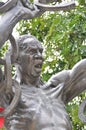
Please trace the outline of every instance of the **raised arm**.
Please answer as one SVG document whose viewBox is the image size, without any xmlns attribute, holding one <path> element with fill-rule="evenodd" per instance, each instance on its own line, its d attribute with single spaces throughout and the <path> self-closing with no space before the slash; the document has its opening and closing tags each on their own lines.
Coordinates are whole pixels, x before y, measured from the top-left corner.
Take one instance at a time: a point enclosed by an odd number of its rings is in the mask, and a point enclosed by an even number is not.
<svg viewBox="0 0 86 130">
<path fill-rule="evenodd" d="M 63 93 L 62 98 L 65 104 L 67 103 L 82 92 L 86 89 L 86 59 L 84 59 L 80 61 L 76 64 L 75 65 L 71 70 L 64 70 L 52 76 L 49 80 L 46 85 L 47 86 L 55 87 L 61 84 L 62 83 L 64 84 L 63 91 Z"/>
<path fill-rule="evenodd" d="M 71 100 L 75 97 L 77 96 L 86 89 L 86 59 L 84 59 L 80 61 L 76 64 L 75 65 L 72 69 L 71 71 L 70 69 L 70 79 L 66 82 L 65 82 L 64 86 L 63 99 L 65 103 L 69 102 Z"/>
<path fill-rule="evenodd" d="M 30 1 L 28 0 L 8 0 L 6 3 L 0 2 L 0 13 L 3 14 L 5 14 L 1 16 L 0 23 L 0 48 L 3 45 L 6 40 L 8 40 L 10 34 L 11 34 L 14 27 L 21 19 L 31 19 L 35 17 L 39 16 L 45 12 L 46 11 L 56 11 L 65 10 L 69 10 L 75 7 L 75 3 L 73 2 L 69 2 L 65 4 L 61 3 L 63 4 L 58 4 L 50 6 L 47 5 L 47 3 L 52 2 L 58 2 L 58 0 L 34 0 L 34 3 L 30 3 Z"/>
<path fill-rule="evenodd" d="M 37 16 L 38 12 L 39 12 L 37 8 L 35 7 L 37 6 L 32 7 L 34 8 L 32 9 L 25 7 L 21 1 L 22 0 L 17 0 L 17 2 L 15 6 L 14 6 L 3 14 L 1 17 L 0 22 L 0 47 L 4 44 L 6 40 L 8 40 L 10 34 L 11 34 L 14 27 L 20 20 L 25 18 L 30 19 L 31 19 Z"/>
</svg>

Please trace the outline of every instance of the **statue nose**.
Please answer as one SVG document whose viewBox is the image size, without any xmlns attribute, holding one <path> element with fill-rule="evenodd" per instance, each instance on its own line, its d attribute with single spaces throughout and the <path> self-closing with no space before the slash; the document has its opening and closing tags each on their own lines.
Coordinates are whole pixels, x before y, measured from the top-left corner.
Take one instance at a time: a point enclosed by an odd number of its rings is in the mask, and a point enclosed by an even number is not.
<svg viewBox="0 0 86 130">
<path fill-rule="evenodd" d="M 43 56 L 39 51 L 34 55 L 34 59 L 39 59 L 44 60 Z"/>
<path fill-rule="evenodd" d="M 40 59 L 41 58 L 42 60 L 42 55 L 40 54 L 35 54 L 34 57 L 36 59 Z"/>
</svg>

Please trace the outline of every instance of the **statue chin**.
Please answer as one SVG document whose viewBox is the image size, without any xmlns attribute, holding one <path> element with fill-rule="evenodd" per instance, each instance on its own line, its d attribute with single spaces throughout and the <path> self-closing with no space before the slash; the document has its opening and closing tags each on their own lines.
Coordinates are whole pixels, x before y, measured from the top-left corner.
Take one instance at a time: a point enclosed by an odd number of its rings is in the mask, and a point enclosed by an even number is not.
<svg viewBox="0 0 86 130">
<path fill-rule="evenodd" d="M 40 77 L 41 72 L 32 72 L 31 76 L 34 78 L 36 78 Z"/>
</svg>

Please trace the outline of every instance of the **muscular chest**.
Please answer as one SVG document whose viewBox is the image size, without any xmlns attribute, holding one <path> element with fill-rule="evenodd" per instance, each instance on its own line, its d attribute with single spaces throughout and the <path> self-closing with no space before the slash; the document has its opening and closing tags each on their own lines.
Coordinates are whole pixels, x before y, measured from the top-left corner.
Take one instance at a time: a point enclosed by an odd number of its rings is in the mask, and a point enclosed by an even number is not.
<svg viewBox="0 0 86 130">
<path fill-rule="evenodd" d="M 58 99 L 51 98 L 47 96 L 44 92 L 38 90 L 36 91 L 25 91 L 21 93 L 21 98 L 16 108 L 15 107 L 15 112 L 13 114 L 8 120 L 10 128 L 11 127 L 18 129 L 25 130 L 71 130 L 71 125 L 70 127 L 68 116 L 65 110 L 64 106 L 58 97 Z"/>
<path fill-rule="evenodd" d="M 46 96 L 45 94 L 41 92 L 36 92 L 38 93 L 31 93 L 25 94 L 27 93 L 22 93 L 22 95 L 20 103 L 19 111 L 21 112 L 21 118 L 27 119 L 27 121 L 31 121 L 31 122 L 28 127 L 34 127 L 34 130 L 57 130 L 57 127 L 61 130 L 62 127 L 64 127 L 64 130 L 71 130 L 71 129 L 68 122 L 68 116 L 65 110 L 64 106 L 60 101 L 59 103 L 58 99 L 51 99 L 51 98 Z"/>
</svg>

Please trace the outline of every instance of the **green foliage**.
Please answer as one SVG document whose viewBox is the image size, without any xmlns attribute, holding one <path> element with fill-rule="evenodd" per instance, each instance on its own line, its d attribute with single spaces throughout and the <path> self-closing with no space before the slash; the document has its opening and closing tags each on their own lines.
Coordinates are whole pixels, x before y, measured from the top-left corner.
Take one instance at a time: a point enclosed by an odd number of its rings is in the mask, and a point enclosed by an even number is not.
<svg viewBox="0 0 86 130">
<path fill-rule="evenodd" d="M 35 18 L 29 21 L 30 20 L 25 21 L 25 20 L 20 22 L 18 27 L 17 29 L 20 35 L 24 34 L 29 33 L 35 36 L 43 43 L 44 49 L 44 55 L 45 59 L 44 64 L 42 70 L 43 70 L 42 77 L 44 81 L 47 81 L 51 76 L 51 75 L 56 73 L 64 69 L 71 69 L 75 63 L 84 58 L 86 58 L 86 9 L 85 4 L 86 6 L 85 0 L 77 0 L 79 3 L 79 5 L 73 10 L 66 12 L 68 11 L 62 12 L 64 11 L 56 12 L 46 12 L 41 16 L 37 18 Z M 82 124 L 78 117 L 78 109 L 79 105 L 85 97 L 85 94 L 82 94 L 78 97 L 77 97 L 71 102 L 67 105 L 67 110 L 70 116 L 70 118 L 72 121 L 73 126 L 73 130 L 86 130 L 86 128 L 84 124 Z M 0 56 L 2 56 L 4 52 L 5 52 L 7 48 L 5 47 L 3 51 L 0 51 Z"/>
<path fill-rule="evenodd" d="M 64 11 L 56 12 L 47 12 L 45 13 L 41 16 L 37 18 L 33 19 L 29 21 L 21 21 L 18 28 L 16 29 L 19 31 L 20 35 L 22 34 L 29 33 L 35 36 L 42 42 L 45 49 L 45 54 L 44 52 L 45 60 L 42 70 L 43 68 L 43 72 L 42 74 L 43 80 L 47 81 L 51 76 L 51 75 L 56 73 L 64 69 L 71 69 L 75 63 L 84 58 L 86 58 L 86 13 L 85 0 L 78 0 L 79 4 L 75 9 L 68 12 L 62 12 Z M 69 114 L 72 121 L 73 126 L 73 130 L 86 130 L 86 128 L 84 124 L 82 124 L 78 117 L 78 109 L 79 105 L 82 101 L 85 96 L 85 94 L 81 94 L 80 96 L 75 98 L 72 102 L 67 105 L 67 110 Z"/>
<path fill-rule="evenodd" d="M 30 33 L 38 38 L 43 43 L 46 50 L 45 53 L 46 54 L 45 59 L 46 61 L 44 66 L 43 69 L 48 65 L 49 68 L 52 69 L 52 73 L 51 74 L 55 73 L 63 69 L 70 69 L 75 63 L 81 59 L 86 57 L 86 47 L 85 43 L 86 31 L 86 12 L 85 7 L 79 6 L 76 9 L 68 12 L 59 12 L 61 13 L 55 12 L 50 13 L 48 12 L 46 13 L 40 17 L 29 21 L 21 21 L 18 29 L 20 34 L 29 33 Z M 49 60 L 49 56 L 51 60 Z M 71 61 L 72 59 L 72 63 Z"/>
<path fill-rule="evenodd" d="M 5 52 L 8 50 L 8 46 L 7 41 L 5 45 L 4 43 L 4 45 L 0 50 L 0 58 L 4 57 Z"/>
</svg>

